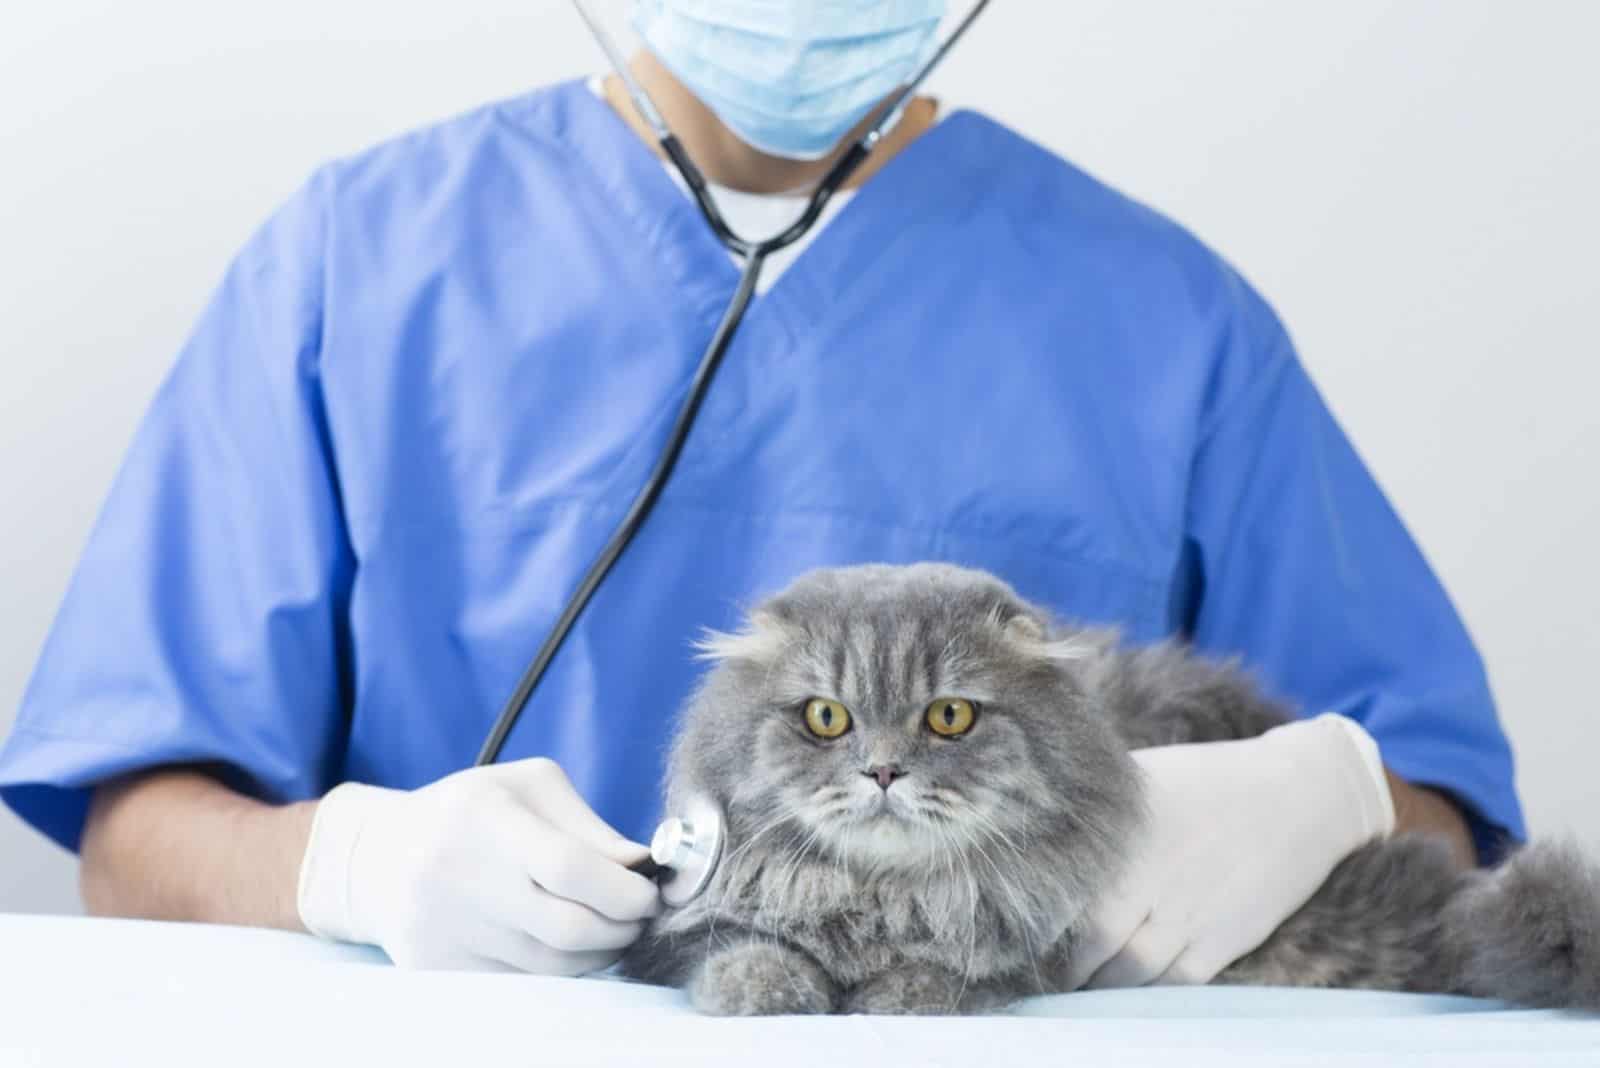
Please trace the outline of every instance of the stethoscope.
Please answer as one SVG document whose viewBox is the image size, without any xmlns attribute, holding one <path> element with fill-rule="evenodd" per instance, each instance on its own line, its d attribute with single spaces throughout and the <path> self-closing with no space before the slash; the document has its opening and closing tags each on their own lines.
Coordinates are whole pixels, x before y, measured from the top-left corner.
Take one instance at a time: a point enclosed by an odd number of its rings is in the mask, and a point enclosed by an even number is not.
<svg viewBox="0 0 1600 1068">
<path fill-rule="evenodd" d="M 585 607 L 648 517 L 671 475 L 713 379 L 749 307 L 767 258 L 801 239 L 811 230 L 832 198 L 897 123 L 914 94 L 982 14 L 990 0 L 979 0 L 909 82 L 892 98 L 879 121 L 834 164 L 815 188 L 803 212 L 787 229 L 765 240 L 751 241 L 734 232 L 721 215 L 705 179 L 681 145 L 607 33 L 582 0 L 572 2 L 625 87 L 636 110 L 653 131 L 662 150 L 692 194 L 709 227 L 728 250 L 744 261 L 739 283 L 699 363 L 660 456 L 625 515 L 583 577 L 500 712 L 480 750 L 476 765 L 494 764 L 530 698 Z M 664 903 L 678 908 L 699 894 L 709 882 L 722 850 L 723 820 L 713 803 L 692 799 L 683 812 L 664 821 L 653 836 L 650 860 L 633 866 L 658 882 Z"/>
</svg>

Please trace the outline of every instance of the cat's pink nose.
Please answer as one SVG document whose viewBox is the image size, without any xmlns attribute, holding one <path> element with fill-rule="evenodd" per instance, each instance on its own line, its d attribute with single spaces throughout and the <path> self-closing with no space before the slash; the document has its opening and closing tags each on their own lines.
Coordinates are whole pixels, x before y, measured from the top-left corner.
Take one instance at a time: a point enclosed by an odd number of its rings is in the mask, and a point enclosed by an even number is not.
<svg viewBox="0 0 1600 1068">
<path fill-rule="evenodd" d="M 863 774 L 876 780 L 878 784 L 883 790 L 887 791 L 896 778 L 901 777 L 904 773 L 900 766 L 893 764 L 871 765 Z"/>
</svg>

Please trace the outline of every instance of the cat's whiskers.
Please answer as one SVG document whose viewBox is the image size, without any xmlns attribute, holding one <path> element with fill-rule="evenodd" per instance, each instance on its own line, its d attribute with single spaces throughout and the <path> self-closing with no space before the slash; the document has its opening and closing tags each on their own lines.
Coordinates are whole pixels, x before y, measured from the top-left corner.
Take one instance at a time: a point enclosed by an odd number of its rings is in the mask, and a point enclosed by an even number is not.
<svg viewBox="0 0 1600 1068">
<path fill-rule="evenodd" d="M 973 838 L 974 847 L 981 849 L 982 844 L 991 843 L 1005 850 L 1019 862 L 1025 864 L 1030 860 L 1030 856 L 992 817 L 976 804 L 963 799 L 962 813 L 974 830 L 981 833 L 981 837 L 975 834 Z"/>
<path fill-rule="evenodd" d="M 792 812 L 786 808 L 780 810 L 773 818 L 763 825 L 732 853 L 721 865 L 727 876 L 720 880 L 723 896 L 738 889 L 741 865 L 750 851 L 765 835 L 792 818 Z"/>
<path fill-rule="evenodd" d="M 723 863 L 734 866 L 717 904 L 724 903 L 728 894 L 741 885 L 737 879 L 738 868 L 756 842 L 776 828 L 796 819 L 800 813 L 797 807 L 790 805 L 782 808 Z M 765 929 L 762 919 L 767 909 L 767 900 L 773 886 L 769 879 L 763 885 L 759 906 L 750 918 L 748 931 L 751 936 L 779 949 L 785 948 L 773 932 Z M 716 923 L 722 909 L 714 906 L 708 928 L 705 959 L 708 963 L 715 941 Z M 794 854 L 793 865 L 798 865 L 811 845 L 818 839 L 820 829 L 813 829 Z M 801 991 L 798 982 L 791 969 L 785 965 L 785 973 L 791 987 L 798 995 Z M 786 956 L 779 953 L 779 959 L 786 960 Z"/>
<path fill-rule="evenodd" d="M 783 962 L 784 972 L 792 992 L 801 995 L 801 989 L 790 963 L 791 956 L 787 953 L 779 953 L 779 959 Z M 807 851 L 818 838 L 820 831 L 814 829 L 796 853 L 792 868 L 797 869 Z M 782 945 L 775 931 L 768 930 L 766 934 L 769 944 L 777 948 Z M 762 906 L 757 910 L 756 917 L 758 923 L 765 910 L 765 894 Z"/>
<path fill-rule="evenodd" d="M 809 833 L 801 842 L 784 865 L 781 875 L 771 876 L 765 881 L 759 904 L 755 914 L 756 921 L 760 922 L 766 914 L 771 897 L 776 892 L 779 896 L 781 904 L 794 875 L 798 873 L 800 865 L 810 850 L 818 844 L 825 824 L 819 823 L 812 827 Z"/>
<path fill-rule="evenodd" d="M 1052 931 L 1035 928 L 1035 933 L 1047 946 L 1054 945 L 1071 923 L 1070 917 L 1063 918 L 1063 909 L 1074 914 L 1082 906 L 1073 903 L 1080 902 L 1083 896 L 1072 873 L 1068 870 L 1060 873 L 1060 889 L 1067 895 L 1042 893 L 1026 889 L 1022 891 L 1029 900 L 1030 908 L 1028 915 L 1042 918 L 1055 917 L 1060 928 Z M 969 803 L 965 813 L 983 830 L 987 840 L 1005 848 L 1024 868 L 1037 862 L 1037 858 L 1014 840 L 997 822 L 993 817 L 976 803 Z M 1024 842 L 1029 841 L 1025 823 L 1020 831 Z"/>
<path fill-rule="evenodd" d="M 977 878 L 974 872 L 969 858 L 963 857 L 964 871 L 968 886 L 969 912 L 970 916 L 968 926 L 968 958 L 963 970 L 963 983 L 957 998 L 957 1007 L 964 995 L 975 966 L 977 950 L 977 936 L 979 921 L 979 913 L 981 904 Z"/>
<path fill-rule="evenodd" d="M 776 887 L 782 897 L 787 887 L 782 885 L 789 882 L 799 869 L 809 852 L 819 844 L 821 839 L 821 827 L 816 827 L 795 852 L 793 859 Z M 785 974 L 792 990 L 798 994 L 800 990 L 796 977 L 788 964 L 789 956 L 781 953 L 779 958 L 785 962 Z M 762 918 L 766 911 L 768 894 L 764 893 L 761 904 L 756 911 L 754 918 L 758 928 L 763 927 Z M 782 945 L 775 931 L 767 930 L 767 941 L 776 948 Z M 794 911 L 794 902 L 787 902 L 788 907 L 787 911 Z"/>
<path fill-rule="evenodd" d="M 944 857 L 951 884 L 955 882 L 957 873 L 955 868 L 956 854 L 953 837 L 947 829 L 937 824 L 931 824 L 928 829 L 936 848 L 936 861 L 941 852 Z"/>
<path fill-rule="evenodd" d="M 1010 879 L 983 847 L 982 841 L 968 829 L 967 842 L 993 873 L 995 882 L 1006 895 L 1014 914 L 1014 923 L 1023 940 L 1023 949 L 1034 973 L 1038 989 L 1042 992 L 1046 987 L 1038 966 L 1040 948 L 1035 945 L 1033 925 L 1029 919 L 1034 913 L 1026 908 L 1019 899 Z"/>
<path fill-rule="evenodd" d="M 718 897 L 705 905 L 710 914 L 708 926 L 708 956 L 715 936 L 718 921 L 730 896 L 739 891 L 742 885 L 740 879 L 741 865 L 747 858 L 752 847 L 773 830 L 794 818 L 797 812 L 792 806 L 784 805 L 721 864 L 721 869 L 725 874 L 717 880 L 720 884 Z"/>
<path fill-rule="evenodd" d="M 846 866 L 846 857 L 850 850 L 856 826 L 846 821 L 840 834 L 840 839 L 834 850 L 835 858 L 835 870 L 838 878 L 843 884 L 849 880 L 849 872 Z"/>
<path fill-rule="evenodd" d="M 966 881 L 969 912 L 967 927 L 968 943 L 967 959 L 963 968 L 962 983 L 951 1010 L 958 1008 L 971 979 L 976 957 L 978 918 L 978 892 L 970 863 L 960 852 L 953 832 L 948 826 L 935 824 L 930 827 L 937 847 L 945 856 L 952 886 L 956 883 L 956 860 L 960 859 L 962 863 L 960 873 Z"/>
<path fill-rule="evenodd" d="M 1027 855 L 1021 846 L 1012 840 L 991 816 L 974 804 L 967 804 L 964 814 L 980 825 L 990 839 L 1006 848 L 1019 859 L 1026 859 Z"/>
</svg>

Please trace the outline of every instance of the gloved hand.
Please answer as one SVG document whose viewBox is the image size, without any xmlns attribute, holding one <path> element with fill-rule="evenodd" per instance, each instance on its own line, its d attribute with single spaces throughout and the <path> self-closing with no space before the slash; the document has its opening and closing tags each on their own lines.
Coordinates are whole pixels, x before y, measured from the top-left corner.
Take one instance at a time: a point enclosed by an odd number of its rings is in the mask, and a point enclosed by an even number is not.
<svg viewBox="0 0 1600 1068">
<path fill-rule="evenodd" d="M 1334 714 L 1280 726 L 1252 739 L 1143 749 L 1132 754 L 1145 775 L 1150 818 L 1118 889 L 1095 909 L 1073 962 L 1069 988 L 1123 987 L 1157 983 L 1204 983 L 1256 947 L 1313 895 L 1339 861 L 1368 840 L 1391 833 L 1395 822 L 1394 806 L 1375 742 L 1355 721 Z"/>
<path fill-rule="evenodd" d="M 466 770 L 409 793 L 352 783 L 335 787 L 318 805 L 300 873 L 297 904 L 304 927 L 323 938 L 380 945 L 399 966 L 430 969 L 507 970 L 573 975 L 605 968 L 640 934 L 642 922 L 661 908 L 656 884 L 624 867 L 646 856 L 649 850 L 622 837 L 589 809 L 556 763 L 536 759 Z"/>
</svg>

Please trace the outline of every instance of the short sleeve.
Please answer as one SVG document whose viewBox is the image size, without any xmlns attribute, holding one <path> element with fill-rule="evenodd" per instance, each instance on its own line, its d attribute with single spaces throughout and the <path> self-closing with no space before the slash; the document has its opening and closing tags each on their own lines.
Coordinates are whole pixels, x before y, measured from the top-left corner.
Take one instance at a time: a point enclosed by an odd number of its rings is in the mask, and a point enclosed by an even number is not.
<svg viewBox="0 0 1600 1068">
<path fill-rule="evenodd" d="M 273 801 L 313 797 L 328 786 L 342 757 L 347 728 L 344 689 L 345 603 L 352 568 L 319 381 L 324 234 L 323 179 L 319 174 L 273 216 L 236 257 L 145 415 L 71 580 L 0 758 L 0 796 L 23 818 L 70 850 L 77 848 L 92 786 L 111 777 L 160 766 L 204 764 L 242 791 Z"/>
<path fill-rule="evenodd" d="M 1448 793 L 1465 811 L 1485 863 L 1525 836 L 1509 744 L 1501 727 L 1480 657 L 1444 589 L 1305 372 L 1278 322 L 1256 295 L 1242 290 L 1247 309 L 1229 343 L 1237 364 L 1234 383 L 1201 431 L 1190 487 L 1187 551 L 1195 569 L 1188 627 L 1196 647 L 1220 655 L 1237 655 L 1280 696 L 1297 704 L 1304 715 L 1334 710 L 1356 719 L 1376 738 L 1387 766 L 1400 777 Z"/>
</svg>

